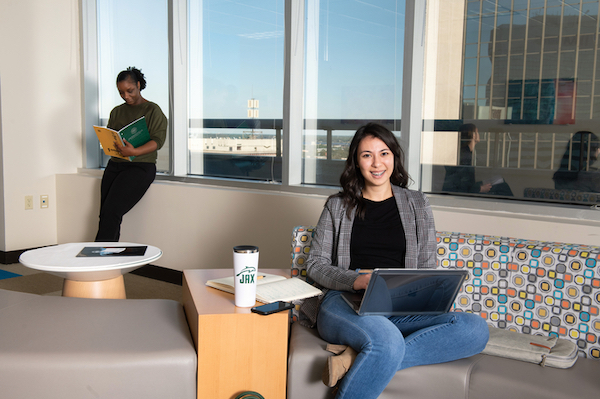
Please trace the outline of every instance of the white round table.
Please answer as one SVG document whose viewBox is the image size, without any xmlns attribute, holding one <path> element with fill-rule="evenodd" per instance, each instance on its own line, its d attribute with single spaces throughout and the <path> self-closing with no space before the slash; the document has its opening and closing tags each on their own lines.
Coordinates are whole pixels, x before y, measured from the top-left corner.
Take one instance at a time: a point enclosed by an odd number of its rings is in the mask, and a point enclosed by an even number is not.
<svg viewBox="0 0 600 399">
<path fill-rule="evenodd" d="M 36 249 L 24 252 L 19 258 L 20 263 L 30 268 L 46 272 L 64 278 L 63 291 L 63 296 L 91 298 L 113 298 L 122 299 L 126 298 L 123 274 L 129 272 L 158 259 L 162 256 L 162 252 L 159 248 L 148 245 L 123 242 L 85 242 L 63 244 Z M 142 246 L 147 247 L 143 256 L 121 256 L 117 255 L 86 257 L 77 257 L 84 247 L 107 247 L 114 248 L 135 247 Z"/>
</svg>

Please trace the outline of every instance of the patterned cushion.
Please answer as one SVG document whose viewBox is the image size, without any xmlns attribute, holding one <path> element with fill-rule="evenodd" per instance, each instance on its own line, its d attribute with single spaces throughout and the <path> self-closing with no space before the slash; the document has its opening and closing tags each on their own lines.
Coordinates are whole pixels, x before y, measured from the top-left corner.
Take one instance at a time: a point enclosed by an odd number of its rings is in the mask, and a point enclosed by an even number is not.
<svg viewBox="0 0 600 399">
<path fill-rule="evenodd" d="M 466 282 L 455 303 L 455 311 L 466 311 L 480 314 L 490 325 L 529 334 L 556 336 L 569 339 L 577 344 L 582 357 L 600 358 L 600 319 L 599 315 L 600 297 L 600 247 L 523 240 L 503 237 L 475 236 L 465 234 L 438 232 L 438 267 L 466 267 L 470 273 L 470 279 Z"/>
<path fill-rule="evenodd" d="M 580 356 L 600 359 L 600 247 L 560 243 L 553 243 L 483 235 L 447 232 L 437 232 L 437 248 L 438 268 L 463 268 L 469 271 L 469 276 L 455 302 L 454 310 L 476 313 L 482 316 L 490 325 L 528 334 L 555 336 L 571 340 L 578 345 Z M 297 226 L 292 232 L 292 275 L 306 278 L 305 266 L 315 228 L 311 226 Z M 299 307 L 302 301 L 296 301 L 293 316 L 297 320 Z"/>
<path fill-rule="evenodd" d="M 309 253 L 311 243 L 313 238 L 315 229 L 313 226 L 296 226 L 293 230 L 292 234 L 291 251 L 291 273 L 292 277 L 298 277 L 307 280 L 306 269 L 306 263 Z M 292 312 L 293 321 L 297 321 L 299 317 L 299 308 L 303 301 L 303 300 L 292 301 L 295 306 Z"/>
</svg>

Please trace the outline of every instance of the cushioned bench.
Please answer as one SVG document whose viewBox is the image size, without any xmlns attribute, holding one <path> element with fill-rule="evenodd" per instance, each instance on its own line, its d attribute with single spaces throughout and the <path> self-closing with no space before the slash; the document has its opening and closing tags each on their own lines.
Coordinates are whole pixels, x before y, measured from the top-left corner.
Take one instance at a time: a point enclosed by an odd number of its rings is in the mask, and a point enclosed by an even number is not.
<svg viewBox="0 0 600 399">
<path fill-rule="evenodd" d="M 101 398 L 145 399 L 154 398 L 196 398 L 197 357 L 181 303 L 169 300 L 134 300 L 90 299 L 44 296 L 0 290 L 0 397 L 13 399 L 22 398 L 66 399 Z"/>
<path fill-rule="evenodd" d="M 588 398 L 597 397 L 600 390 L 600 361 L 580 358 L 571 369 L 559 369 L 486 355 L 477 355 L 466 359 L 441 364 L 408 368 L 397 373 L 380 397 L 382 399 L 442 398 L 447 399 L 501 399 L 512 398 L 543 399 Z M 294 323 L 291 330 L 290 345 L 290 352 L 288 360 L 288 399 L 323 399 L 330 398 L 331 389 L 325 386 L 321 380 L 321 375 L 330 352 L 325 351 L 326 342 L 321 339 L 316 331 Z"/>
<path fill-rule="evenodd" d="M 556 369 L 519 361 L 484 355 L 479 355 L 449 363 L 411 368 L 398 372 L 380 398 L 448 398 L 491 399 L 512 397 L 534 399 L 597 397 L 600 391 L 600 252 L 600 247 L 447 232 L 437 232 L 438 268 L 461 268 L 469 271 L 469 276 L 457 298 L 454 311 L 466 311 L 478 314 L 494 327 L 509 329 L 520 333 L 556 336 L 575 342 L 579 348 L 579 359 L 571 369 Z M 321 372 L 330 353 L 325 350 L 326 343 L 315 332 L 294 321 L 291 332 L 288 366 L 288 399 L 313 398 L 327 398 L 330 391 L 321 381 Z M 308 226 L 297 226 L 292 235 L 292 275 L 306 277 L 305 265 L 315 228 Z M 297 322 L 299 315 L 296 308 L 293 315 Z"/>
</svg>

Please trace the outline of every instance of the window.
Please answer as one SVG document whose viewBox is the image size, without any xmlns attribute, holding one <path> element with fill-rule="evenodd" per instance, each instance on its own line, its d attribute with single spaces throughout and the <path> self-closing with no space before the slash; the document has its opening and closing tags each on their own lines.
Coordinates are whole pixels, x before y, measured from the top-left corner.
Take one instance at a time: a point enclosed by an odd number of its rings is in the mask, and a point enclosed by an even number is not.
<svg viewBox="0 0 600 399">
<path fill-rule="evenodd" d="M 427 73 L 425 79 L 424 117 L 433 128 L 423 133 L 423 149 L 424 191 L 449 194 L 576 203 L 597 202 L 600 183 L 597 159 L 600 145 L 596 119 L 600 117 L 600 98 L 597 94 L 595 61 L 598 55 L 598 16 L 599 2 L 549 2 L 474 1 L 454 1 L 431 3 L 427 31 Z"/>
<path fill-rule="evenodd" d="M 99 120 L 106 124 L 110 109 L 121 102 L 114 87 L 115 75 L 129 65 L 141 67 L 149 81 L 144 96 L 158 103 L 170 117 L 170 131 L 173 136 L 159 155 L 159 170 L 176 176 L 191 175 L 282 183 L 285 136 L 283 130 L 284 112 L 291 102 L 284 92 L 286 8 L 291 12 L 290 20 L 301 18 L 304 22 L 290 34 L 304 43 L 301 70 L 295 74 L 306 81 L 305 90 L 293 94 L 303 107 L 303 127 L 297 133 L 303 137 L 288 150 L 301 159 L 302 178 L 294 184 L 337 185 L 350 139 L 356 129 L 367 121 L 376 120 L 386 124 L 399 135 L 401 111 L 405 10 L 404 1 L 279 0 L 244 1 L 236 2 L 221 0 L 183 0 L 143 2 L 132 0 L 116 1 L 99 1 L 94 9 L 98 32 L 89 32 L 88 39 L 97 35 Z M 187 49 L 184 68 L 178 67 L 177 51 L 184 44 Z M 131 27 L 131 13 L 135 10 L 144 14 L 136 18 L 135 31 Z M 185 159 L 185 171 L 171 165 Z M 98 144 L 89 136 L 88 150 Z M 183 97 L 178 81 L 187 84 Z M 97 2 L 90 1 L 84 3 L 84 9 Z M 183 133 L 186 137 L 183 145 L 178 144 Z M 186 39 L 181 41 L 181 32 L 186 32 Z M 181 124 L 182 114 L 188 122 Z M 106 164 L 103 156 L 99 163 Z"/>
<path fill-rule="evenodd" d="M 402 88 L 405 10 L 405 1 L 366 1 L 329 0 L 325 1 L 306 1 L 305 73 L 304 105 L 305 123 L 303 142 L 303 183 L 312 184 L 338 185 L 350 143 L 356 129 L 370 121 L 378 121 L 385 124 L 399 135 L 402 103 Z"/>
<path fill-rule="evenodd" d="M 188 174 L 195 175 L 281 182 L 282 158 L 281 151 L 283 108 L 284 32 L 284 0 L 270 0 L 233 2 L 222 0 L 189 0 L 189 122 L 188 145 L 189 157 Z M 208 142 L 216 144 L 208 150 Z"/>
<path fill-rule="evenodd" d="M 159 155 L 159 170 L 174 177 L 203 176 L 246 186 L 264 181 L 286 189 L 316 192 L 308 186 L 337 186 L 351 137 L 357 128 L 369 121 L 382 122 L 398 135 L 407 156 L 406 166 L 415 183 L 410 188 L 447 195 L 585 204 L 597 201 L 598 133 L 594 129 L 600 116 L 598 33 L 599 1 L 571 2 L 512 0 L 446 0 L 442 2 L 353 0 L 156 0 L 148 3 L 137 0 L 87 0 L 83 3 L 86 77 L 86 122 L 105 121 L 111 108 L 121 101 L 113 85 L 117 72 L 131 65 L 140 66 L 149 79 L 145 97 L 158 103 L 169 116 L 169 141 Z M 90 154 L 100 153 L 96 139 L 87 132 L 87 165 L 95 167 Z M 474 124 L 478 133 L 459 135 L 461 125 Z M 143 17 L 137 17 L 135 30 L 130 29 L 130 14 L 143 10 Z M 94 60 L 87 48 L 92 48 L 99 55 Z M 560 184 L 560 178 L 577 182 Z"/>
<path fill-rule="evenodd" d="M 106 125 L 110 112 L 116 106 L 123 103 L 116 88 L 116 78 L 119 72 L 131 66 L 135 66 L 143 72 L 148 85 L 141 95 L 148 100 L 157 103 L 168 118 L 169 114 L 168 23 L 168 0 L 155 0 L 150 2 L 142 0 L 103 0 L 97 2 L 98 90 L 98 111 L 100 123 Z M 159 152 L 157 167 L 158 171 L 166 172 L 170 171 L 169 151 L 169 138 Z M 102 154 L 101 165 L 105 165 L 109 158 Z"/>
</svg>

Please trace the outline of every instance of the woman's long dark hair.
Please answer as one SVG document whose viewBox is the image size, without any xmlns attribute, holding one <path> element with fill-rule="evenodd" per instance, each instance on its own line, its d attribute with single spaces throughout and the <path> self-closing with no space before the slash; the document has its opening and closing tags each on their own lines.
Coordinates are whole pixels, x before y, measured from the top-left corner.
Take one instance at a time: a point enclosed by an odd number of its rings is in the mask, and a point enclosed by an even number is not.
<svg viewBox="0 0 600 399">
<path fill-rule="evenodd" d="M 392 132 L 382 125 L 375 123 L 368 123 L 357 130 L 351 142 L 344 169 L 339 180 L 343 191 L 335 195 L 342 198 L 347 210 L 347 216 L 350 217 L 352 210 L 357 207 L 357 215 L 362 218 L 364 217 L 364 202 L 362 196 L 362 191 L 365 185 L 365 181 L 359 168 L 358 161 L 358 148 L 361 141 L 367 137 L 374 137 L 382 140 L 394 155 L 394 169 L 390 178 L 392 184 L 405 188 L 407 187 L 410 178 L 403 165 L 404 157 L 404 153 L 398 141 Z"/>
<path fill-rule="evenodd" d="M 135 83 L 140 83 L 140 91 L 146 87 L 146 81 L 144 75 L 141 70 L 134 67 L 129 67 L 125 70 L 120 72 L 117 77 L 116 82 L 117 84 L 122 81 L 127 80 L 131 80 Z"/>
</svg>

